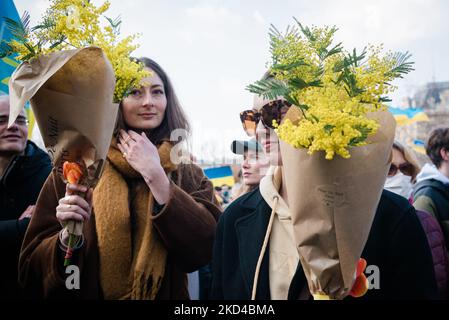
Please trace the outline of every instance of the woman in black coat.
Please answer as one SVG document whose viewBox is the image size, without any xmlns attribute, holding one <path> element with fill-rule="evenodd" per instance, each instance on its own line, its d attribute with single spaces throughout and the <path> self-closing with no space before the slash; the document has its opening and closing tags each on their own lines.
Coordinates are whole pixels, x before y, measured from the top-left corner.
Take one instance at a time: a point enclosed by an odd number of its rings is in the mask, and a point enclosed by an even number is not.
<svg viewBox="0 0 449 320">
<path fill-rule="evenodd" d="M 361 299 L 437 299 L 437 290 L 431 254 L 425 234 L 413 208 L 406 199 L 387 191 L 383 191 L 362 257 L 369 263 L 365 273 L 370 283 L 370 289 Z M 258 277 L 255 277 L 256 267 L 266 233 L 272 209 L 262 195 L 260 187 L 233 202 L 220 217 L 214 247 L 212 291 L 211 299 L 251 299 L 255 278 L 257 285 L 254 299 L 272 300 L 273 284 L 270 274 L 279 278 L 279 274 L 270 272 L 270 249 L 265 250 Z M 290 284 L 284 290 L 284 298 L 289 299 L 311 299 L 302 265 L 298 262 L 286 283 Z M 278 139 L 275 133 L 263 123 L 271 123 L 265 119 L 257 124 L 257 135 L 261 144 L 270 157 L 271 164 L 281 165 Z M 281 117 L 285 114 L 289 106 L 279 103 L 280 107 L 270 114 Z M 256 100 L 255 105 L 256 112 L 266 105 L 266 101 Z M 280 186 L 279 197 L 285 199 L 285 188 Z"/>
</svg>

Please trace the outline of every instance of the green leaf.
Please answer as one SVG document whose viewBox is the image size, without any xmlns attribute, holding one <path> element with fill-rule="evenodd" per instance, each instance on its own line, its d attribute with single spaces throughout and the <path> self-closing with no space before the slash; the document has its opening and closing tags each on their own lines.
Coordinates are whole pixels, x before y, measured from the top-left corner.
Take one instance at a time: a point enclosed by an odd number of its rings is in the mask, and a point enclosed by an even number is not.
<svg viewBox="0 0 449 320">
<path fill-rule="evenodd" d="M 310 82 L 308 82 L 308 86 L 311 87 L 322 87 L 323 85 L 322 86 L 322 81 L 319 79 L 315 80 Z"/>
<path fill-rule="evenodd" d="M 300 28 L 301 31 L 308 40 L 312 43 L 316 41 L 317 40 L 316 38 L 311 31 L 307 26 L 303 26 L 294 16 L 293 18 L 296 22 Z"/>
<path fill-rule="evenodd" d="M 371 129 L 368 128 L 364 126 L 359 125 L 354 127 L 354 129 L 358 130 L 361 134 L 361 136 L 357 137 L 351 139 L 349 143 L 350 146 L 356 146 L 363 142 L 367 139 L 369 134 L 371 133 Z"/>
<path fill-rule="evenodd" d="M 389 98 L 385 96 L 384 97 L 380 97 L 379 100 L 379 102 L 383 103 L 387 102 L 391 102 L 392 100 Z"/>
<path fill-rule="evenodd" d="M 246 89 L 251 92 L 259 95 L 266 99 L 274 100 L 279 96 L 286 96 L 290 91 L 288 87 L 283 82 L 276 79 L 270 79 L 257 81 L 253 84 L 247 85 Z"/>
<path fill-rule="evenodd" d="M 350 97 L 354 97 L 364 92 L 365 90 L 357 86 L 357 83 L 355 75 L 350 73 L 351 74 L 348 74 L 343 77 L 343 81 L 345 84 L 345 88 L 347 92 Z"/>
<path fill-rule="evenodd" d="M 293 105 L 297 106 L 301 104 L 300 103 L 297 98 L 291 95 L 292 94 L 287 94 L 284 98 L 290 103 Z"/>
<path fill-rule="evenodd" d="M 45 17 L 43 21 L 39 24 L 31 28 L 32 33 L 33 32 L 37 30 L 45 30 L 50 29 L 56 26 L 56 24 L 54 20 L 49 18 L 50 17 Z"/>
<path fill-rule="evenodd" d="M 322 86 L 321 80 L 315 80 L 310 82 L 306 82 L 306 81 L 300 78 L 294 78 L 289 80 L 288 84 L 295 89 L 302 90 L 300 89 L 304 89 L 308 87 L 318 87 Z"/>
<path fill-rule="evenodd" d="M 310 117 L 317 123 L 320 121 L 319 118 L 312 114 L 310 114 Z"/>
<path fill-rule="evenodd" d="M 124 92 L 124 96 L 121 98 L 124 98 L 128 96 L 129 96 L 129 95 L 134 88 L 134 86 L 132 85 L 136 79 L 134 78 L 132 79 L 131 79 L 129 83 L 126 86 L 126 88 Z M 117 82 L 119 78 L 120 79 L 119 77 L 117 80 Z"/>
<path fill-rule="evenodd" d="M 115 35 L 119 35 L 120 33 L 120 29 L 122 21 L 121 22 L 121 17 L 119 14 L 114 20 L 110 18 L 105 16 L 105 17 L 110 24 L 113 30 L 113 32 Z"/>
<path fill-rule="evenodd" d="M 300 60 L 289 64 L 275 64 L 270 68 L 273 69 L 275 71 L 289 71 L 298 67 L 303 66 L 307 66 L 310 64 L 305 63 L 303 59 Z"/>
<path fill-rule="evenodd" d="M 279 30 L 272 24 L 271 23 L 269 30 L 269 34 L 270 38 L 275 39 L 279 39 L 283 38 L 283 37 Z"/>
<path fill-rule="evenodd" d="M 319 65 L 314 73 L 314 77 L 317 78 L 321 78 L 324 74 L 325 70 L 323 65 L 320 62 L 320 65 Z"/>
<path fill-rule="evenodd" d="M 342 82 L 345 84 L 345 89 L 347 93 L 350 97 L 354 97 L 366 91 L 362 88 L 358 88 L 357 81 L 354 69 L 365 59 L 366 53 L 366 47 L 361 54 L 357 54 L 356 48 L 354 49 L 352 54 L 345 55 L 343 59 L 334 65 L 333 70 L 336 73 L 340 72 L 340 73 L 335 83 L 338 84 Z"/>
<path fill-rule="evenodd" d="M 62 44 L 67 38 L 64 35 L 62 38 L 57 41 L 51 44 L 49 48 L 52 49 Z"/>
<path fill-rule="evenodd" d="M 40 39 L 36 45 L 37 50 L 38 52 L 42 52 L 42 48 L 47 42 L 47 40 L 45 39 Z"/>
<path fill-rule="evenodd" d="M 306 111 L 310 109 L 310 106 L 303 104 L 299 104 L 297 105 L 301 110 L 302 111 Z M 304 113 L 304 116 L 306 119 L 305 115 Z"/>
<path fill-rule="evenodd" d="M 300 78 L 294 78 L 289 80 L 288 84 L 296 89 L 303 89 L 307 87 L 308 87 L 308 85 L 306 81 Z"/>
<path fill-rule="evenodd" d="M 27 61 L 36 56 L 34 55 L 36 54 L 30 53 L 29 53 L 20 59 L 23 61 Z"/>
<path fill-rule="evenodd" d="M 13 49 L 9 44 L 9 43 L 4 40 L 1 40 L 0 43 L 0 59 L 2 59 L 15 53 Z"/>
<path fill-rule="evenodd" d="M 343 49 L 342 44 L 341 42 L 339 43 L 331 49 L 332 50 L 327 51 L 326 55 L 324 56 L 322 60 L 324 60 L 328 58 L 333 55 L 341 53 Z"/>
<path fill-rule="evenodd" d="M 11 33 L 15 39 L 21 42 L 27 41 L 28 35 L 30 31 L 29 28 L 30 19 L 30 15 L 26 10 L 19 21 L 17 21 L 8 17 L 4 17 L 4 20 L 7 28 Z"/>
<path fill-rule="evenodd" d="M 358 63 L 364 60 L 366 56 L 366 48 L 364 48 L 363 52 L 359 55 L 357 54 L 356 49 L 354 49 L 352 54 L 348 54 L 344 56 L 342 60 L 338 62 L 334 65 L 333 70 L 335 72 L 340 72 L 344 70 L 344 69 L 348 69 L 352 67 L 356 67 L 360 64 Z"/>
<path fill-rule="evenodd" d="M 331 134 L 333 129 L 336 127 L 333 125 L 326 124 L 328 125 L 325 125 L 323 129 L 324 129 L 327 134 Z"/>
<path fill-rule="evenodd" d="M 15 40 L 23 44 L 28 50 L 29 54 L 25 55 L 21 60 L 24 61 L 36 55 L 36 52 L 34 48 L 28 41 L 30 30 L 29 26 L 30 22 L 30 15 L 26 10 L 19 22 L 7 17 L 4 17 L 5 24 Z M 3 50 L 8 48 L 4 46 L 1 54 L 3 57 L 7 50 Z M 11 46 L 8 47 L 12 50 L 12 49 Z"/>
<path fill-rule="evenodd" d="M 24 42 L 23 45 L 29 50 L 31 54 L 35 55 L 36 53 L 34 47 L 27 42 Z"/>
<path fill-rule="evenodd" d="M 271 52 L 274 63 L 275 65 L 276 63 L 276 58 L 274 55 L 274 51 L 280 46 L 287 42 L 286 38 L 290 36 L 298 37 L 298 31 L 293 27 L 288 26 L 284 35 L 272 24 L 271 25 L 269 30 L 270 44 L 270 52 Z"/>
<path fill-rule="evenodd" d="M 307 119 L 307 117 L 305 113 L 310 107 L 307 105 L 303 104 L 295 97 L 290 94 L 287 94 L 287 95 L 283 97 L 290 103 L 294 106 L 298 108 L 302 112 L 304 119 Z"/>
<path fill-rule="evenodd" d="M 397 52 L 393 55 L 392 59 L 396 62 L 395 63 L 390 71 L 388 71 L 385 75 L 390 78 L 394 79 L 395 78 L 403 78 L 403 75 L 407 74 L 415 69 L 411 66 L 413 66 L 415 62 L 408 61 L 411 57 L 412 55 L 408 52 L 403 53 Z"/>
<path fill-rule="evenodd" d="M 356 67 L 359 66 L 359 61 L 361 61 L 365 58 L 366 54 L 365 48 L 361 55 L 357 55 L 356 49 L 354 47 L 353 52 L 353 54 L 351 58 L 352 65 Z"/>
</svg>

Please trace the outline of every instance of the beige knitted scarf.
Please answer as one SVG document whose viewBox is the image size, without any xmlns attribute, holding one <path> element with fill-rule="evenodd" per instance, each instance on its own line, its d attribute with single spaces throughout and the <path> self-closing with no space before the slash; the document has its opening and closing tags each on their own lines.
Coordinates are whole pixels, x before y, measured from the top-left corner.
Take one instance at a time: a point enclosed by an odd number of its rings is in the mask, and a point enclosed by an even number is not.
<svg viewBox="0 0 449 320">
<path fill-rule="evenodd" d="M 142 176 L 131 167 L 116 146 L 116 141 L 112 140 L 103 174 L 94 192 L 93 198 L 100 263 L 100 281 L 105 299 L 155 299 L 165 273 L 167 251 L 152 225 L 153 197 Z M 158 149 L 162 166 L 167 174 L 176 169 L 175 165 L 170 162 L 170 152 L 172 145 L 168 142 L 163 142 Z"/>
</svg>

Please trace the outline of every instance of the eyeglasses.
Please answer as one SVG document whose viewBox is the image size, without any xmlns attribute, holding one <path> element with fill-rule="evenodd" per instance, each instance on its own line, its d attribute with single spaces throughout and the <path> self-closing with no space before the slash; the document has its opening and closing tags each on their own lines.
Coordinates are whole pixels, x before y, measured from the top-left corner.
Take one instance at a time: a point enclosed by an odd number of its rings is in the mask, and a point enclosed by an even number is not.
<svg viewBox="0 0 449 320">
<path fill-rule="evenodd" d="M 279 124 L 284 116 L 287 112 L 291 105 L 290 103 L 284 100 L 276 100 L 268 103 L 263 106 L 259 112 L 252 110 L 247 110 L 240 113 L 240 119 L 242 123 L 244 129 L 249 136 L 254 136 L 256 132 L 256 128 L 260 120 L 266 128 L 274 129 L 273 124 L 273 119 Z"/>
<path fill-rule="evenodd" d="M 20 126 L 23 126 L 28 125 L 29 121 L 24 117 L 22 116 L 20 116 L 16 118 L 15 123 Z M 8 124 L 9 118 L 8 116 L 0 116 L 0 126 Z"/>
<path fill-rule="evenodd" d="M 393 176 L 397 174 L 398 170 L 407 176 L 413 176 L 414 170 L 414 168 L 412 164 L 408 163 L 403 163 L 398 166 L 392 163 L 390 166 L 389 173 L 388 171 L 388 176 Z"/>
</svg>

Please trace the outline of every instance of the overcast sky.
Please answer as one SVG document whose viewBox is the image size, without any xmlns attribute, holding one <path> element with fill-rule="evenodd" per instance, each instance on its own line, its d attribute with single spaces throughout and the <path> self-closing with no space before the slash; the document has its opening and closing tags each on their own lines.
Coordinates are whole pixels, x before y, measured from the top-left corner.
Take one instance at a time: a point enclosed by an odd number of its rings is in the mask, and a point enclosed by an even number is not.
<svg viewBox="0 0 449 320">
<path fill-rule="evenodd" d="M 174 83 L 176 92 L 193 125 L 193 147 L 198 157 L 210 157 L 206 154 L 201 154 L 202 149 L 214 149 L 215 153 L 231 155 L 229 147 L 233 139 L 246 138 L 241 128 L 238 115 L 240 111 L 251 107 L 252 95 L 245 90 L 245 86 L 261 77 L 269 60 L 268 43 L 268 30 L 271 22 L 281 31 L 288 25 L 294 23 L 293 16 L 308 25 L 335 25 L 339 28 L 336 41 L 343 41 L 345 48 L 350 49 L 354 47 L 361 49 L 367 44 L 384 44 L 385 48 L 395 51 L 411 51 L 416 71 L 397 83 L 399 90 L 392 98 L 395 105 L 400 105 L 402 96 L 412 95 L 418 87 L 430 81 L 449 81 L 449 1 L 445 0 L 340 0 L 336 1 L 326 0 L 307 1 L 303 0 L 279 0 L 275 1 L 255 0 L 205 1 L 183 0 L 112 0 L 108 16 L 115 17 L 120 14 L 122 19 L 122 34 L 142 33 L 138 41 L 141 46 L 136 52 L 135 56 L 147 56 L 157 61 L 168 73 Z M 32 22 L 36 22 L 48 5 L 48 0 L 14 0 L 20 15 L 25 9 L 31 13 Z"/>
</svg>

